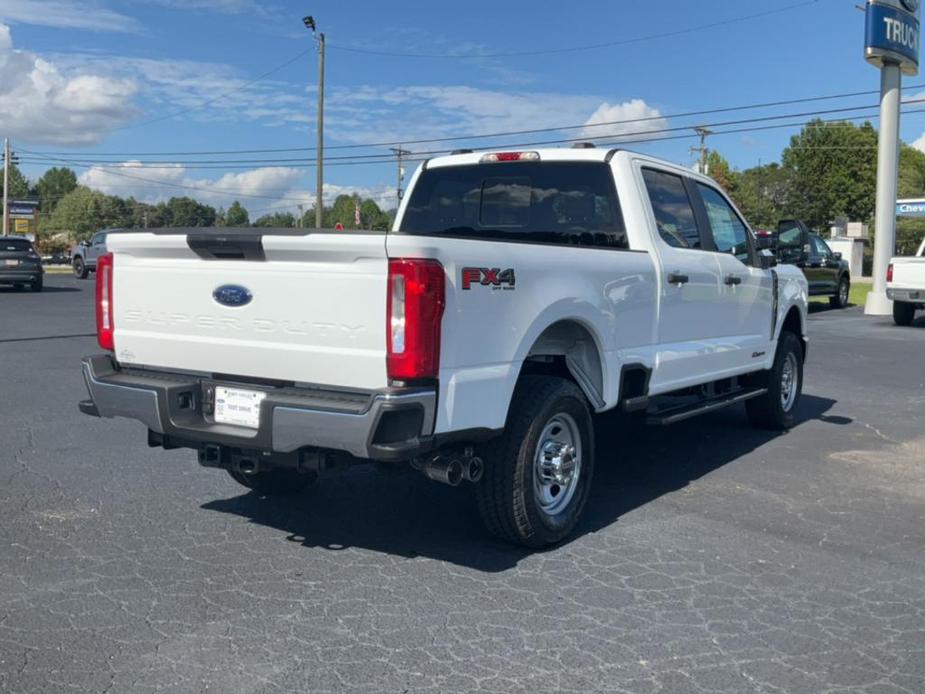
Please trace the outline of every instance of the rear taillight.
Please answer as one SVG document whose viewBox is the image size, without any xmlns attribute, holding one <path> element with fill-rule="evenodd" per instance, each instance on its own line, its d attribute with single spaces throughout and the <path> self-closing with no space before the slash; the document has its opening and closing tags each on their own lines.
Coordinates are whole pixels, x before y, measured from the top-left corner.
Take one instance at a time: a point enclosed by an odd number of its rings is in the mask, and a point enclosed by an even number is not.
<svg viewBox="0 0 925 694">
<path fill-rule="evenodd" d="M 888 282 L 892 282 L 893 280 L 894 265 L 891 262 L 888 266 L 886 278 L 887 283 Z"/>
<path fill-rule="evenodd" d="M 96 311 L 98 343 L 102 348 L 110 351 L 114 350 L 113 296 L 113 257 L 110 252 L 99 256 L 97 260 L 96 273 Z"/>
<path fill-rule="evenodd" d="M 421 259 L 397 259 L 389 261 L 387 320 L 388 341 L 387 350 L 387 370 L 389 379 L 406 381 L 417 379 L 434 378 L 438 376 L 442 317 L 445 305 L 445 275 L 442 265 L 435 260 Z"/>
</svg>

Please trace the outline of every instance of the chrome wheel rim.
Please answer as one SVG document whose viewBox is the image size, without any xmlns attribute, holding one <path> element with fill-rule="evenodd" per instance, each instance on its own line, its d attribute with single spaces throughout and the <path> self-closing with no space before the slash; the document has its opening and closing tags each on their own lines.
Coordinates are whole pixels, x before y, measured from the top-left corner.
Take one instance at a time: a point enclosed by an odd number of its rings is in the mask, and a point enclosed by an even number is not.
<svg viewBox="0 0 925 694">
<path fill-rule="evenodd" d="M 781 372 L 781 382 L 780 395 L 782 408 L 784 412 L 789 412 L 793 405 L 796 399 L 798 388 L 799 373 L 797 359 L 794 354 L 791 352 L 786 355 Z"/>
<path fill-rule="evenodd" d="M 847 282 L 843 282 L 840 287 L 839 294 L 840 298 L 840 302 L 844 305 L 848 304 L 849 292 L 849 286 Z"/>
<path fill-rule="evenodd" d="M 572 415 L 560 413 L 553 416 L 545 425 L 539 438 L 534 461 L 534 495 L 538 506 L 543 513 L 549 516 L 555 516 L 568 506 L 575 494 L 581 474 L 582 448 L 579 427 Z"/>
</svg>

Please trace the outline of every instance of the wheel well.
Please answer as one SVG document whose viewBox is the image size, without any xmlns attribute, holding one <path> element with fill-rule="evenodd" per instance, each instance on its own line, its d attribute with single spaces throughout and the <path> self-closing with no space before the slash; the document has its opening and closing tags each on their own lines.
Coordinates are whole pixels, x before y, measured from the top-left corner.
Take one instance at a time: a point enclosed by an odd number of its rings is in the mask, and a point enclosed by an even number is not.
<svg viewBox="0 0 925 694">
<path fill-rule="evenodd" d="M 792 332 L 800 341 L 804 358 L 805 359 L 807 349 L 807 345 L 803 333 L 802 319 L 799 311 L 797 307 L 792 307 L 789 311 L 782 324 L 781 333 L 786 332 Z"/>
<path fill-rule="evenodd" d="M 560 376 L 573 381 L 581 388 L 594 408 L 598 409 L 604 406 L 603 392 L 603 363 L 596 342 L 588 329 L 574 321 L 561 321 L 546 328 L 537 339 L 529 351 L 522 367 L 521 373 L 543 373 Z"/>
</svg>

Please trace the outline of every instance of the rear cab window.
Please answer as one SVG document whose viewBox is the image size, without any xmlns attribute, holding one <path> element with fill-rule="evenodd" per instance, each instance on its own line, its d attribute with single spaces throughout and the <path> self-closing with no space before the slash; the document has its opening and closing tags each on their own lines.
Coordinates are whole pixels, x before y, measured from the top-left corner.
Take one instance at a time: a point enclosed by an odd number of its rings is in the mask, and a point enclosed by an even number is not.
<svg viewBox="0 0 925 694">
<path fill-rule="evenodd" d="M 654 215 L 657 229 L 660 237 L 667 245 L 678 248 L 702 249 L 703 245 L 692 203 L 681 176 L 664 171 L 650 168 L 643 168 L 642 173 Z"/>
<path fill-rule="evenodd" d="M 602 162 L 569 162 L 516 161 L 431 168 L 421 172 L 412 191 L 398 231 L 402 233 L 460 238 L 620 249 L 628 249 L 625 226 L 610 167 Z"/>
</svg>

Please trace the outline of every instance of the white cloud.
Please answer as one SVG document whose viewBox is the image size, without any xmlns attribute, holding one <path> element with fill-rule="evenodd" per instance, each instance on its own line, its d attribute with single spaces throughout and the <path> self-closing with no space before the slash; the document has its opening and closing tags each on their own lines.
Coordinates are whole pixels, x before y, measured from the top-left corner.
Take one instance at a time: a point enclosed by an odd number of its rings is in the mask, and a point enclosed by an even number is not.
<svg viewBox="0 0 925 694">
<path fill-rule="evenodd" d="M 313 205 L 315 198 L 314 192 L 301 187 L 304 170 L 286 167 L 264 167 L 238 172 L 227 173 L 214 178 L 200 177 L 183 165 L 167 163 L 152 165 L 134 161 L 125 161 L 104 167 L 96 166 L 89 168 L 79 176 L 79 183 L 107 194 L 134 198 L 142 202 L 155 203 L 174 197 L 188 196 L 210 205 L 227 208 L 236 199 L 249 210 L 251 219 L 276 211 L 296 213 L 299 203 L 307 210 Z M 366 186 L 349 186 L 325 183 L 325 204 L 330 205 L 338 195 L 349 194 L 374 199 L 384 210 L 395 206 L 395 193 L 392 185 Z"/>
<path fill-rule="evenodd" d="M 922 152 L 925 152 L 925 133 L 924 133 L 916 139 L 911 145 L 914 148 Z"/>
<path fill-rule="evenodd" d="M 656 135 L 634 135 L 634 133 L 646 133 L 667 127 L 668 122 L 656 108 L 652 107 L 642 100 L 637 98 L 627 102 L 611 104 L 607 102 L 602 103 L 586 121 L 585 126 L 580 132 L 580 137 L 593 138 L 634 139 L 648 139 Z"/>
<path fill-rule="evenodd" d="M 60 28 L 67 28 L 106 32 L 140 32 L 140 26 L 137 21 L 130 17 L 98 6 L 91 0 L 4 0 L 0 5 L 0 21 L 11 23 L 19 23 Z"/>
<path fill-rule="evenodd" d="M 210 11 L 233 14 L 248 12 L 264 12 L 262 6 L 254 0 L 139 0 L 144 3 L 185 10 L 193 10 Z"/>
<path fill-rule="evenodd" d="M 137 90 L 134 80 L 107 77 L 89 74 L 64 75 L 57 66 L 29 52 L 14 49 L 9 27 L 0 23 L 0 131 L 32 143 L 47 143 L 69 145 L 84 145 L 97 143 L 106 133 L 124 123 L 135 113 L 130 101 Z"/>
</svg>

